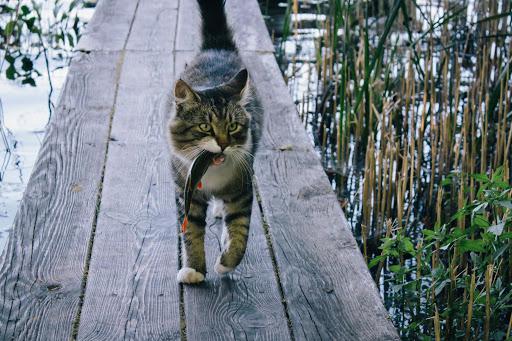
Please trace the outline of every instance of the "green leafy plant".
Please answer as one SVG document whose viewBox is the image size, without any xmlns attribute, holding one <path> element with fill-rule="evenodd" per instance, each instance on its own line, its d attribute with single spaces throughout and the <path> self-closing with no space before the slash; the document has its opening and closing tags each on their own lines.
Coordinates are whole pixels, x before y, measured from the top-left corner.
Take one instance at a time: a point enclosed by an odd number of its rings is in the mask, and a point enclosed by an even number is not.
<svg viewBox="0 0 512 341">
<path fill-rule="evenodd" d="M 83 28 L 85 24 L 81 21 L 77 13 L 77 8 L 81 5 L 81 1 L 75 0 L 64 2 L 60 0 L 55 0 L 51 2 L 31 0 L 32 1 L 10 1 L 0 5 L 0 52 L 0 71 L 5 73 L 6 79 L 19 81 L 22 85 L 27 84 L 36 87 L 36 79 L 45 72 L 49 75 L 51 59 L 66 63 L 70 60 L 72 50 L 79 39 Z M 36 61 L 40 58 L 44 58 L 44 69 L 43 71 Z M 52 15 L 42 17 L 43 8 Z M 58 67 L 62 66 L 61 62 Z"/>
<path fill-rule="evenodd" d="M 439 194 L 438 220 L 432 228 L 425 228 L 417 238 L 405 235 L 403 228 L 389 224 L 390 231 L 380 244 L 381 254 L 369 261 L 369 267 L 374 268 L 379 265 L 375 274 L 379 279 L 383 266 L 388 270 L 380 283 L 387 292 L 389 306 L 394 310 L 392 317 L 402 336 L 407 339 L 429 340 L 433 339 L 502 340 L 510 337 L 512 303 L 512 187 L 504 178 L 503 168 L 498 168 L 490 178 L 485 174 L 476 174 L 471 177 L 478 182 L 478 191 L 474 201 L 467 203 L 452 216 L 443 220 L 443 203 L 450 199 Z"/>
</svg>

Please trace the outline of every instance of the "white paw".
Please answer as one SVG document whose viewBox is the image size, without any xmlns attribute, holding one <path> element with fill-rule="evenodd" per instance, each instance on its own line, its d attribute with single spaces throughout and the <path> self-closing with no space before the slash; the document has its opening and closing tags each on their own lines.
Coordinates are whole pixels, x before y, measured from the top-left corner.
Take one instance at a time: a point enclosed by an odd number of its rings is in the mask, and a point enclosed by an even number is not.
<svg viewBox="0 0 512 341">
<path fill-rule="evenodd" d="M 224 206 L 222 201 L 217 199 L 214 199 L 212 203 L 213 205 L 212 209 L 212 213 L 214 218 L 223 218 L 224 211 L 223 210 L 223 206 Z"/>
<path fill-rule="evenodd" d="M 234 270 L 234 268 L 230 268 L 225 266 L 220 263 L 220 257 L 218 257 L 216 262 L 214 268 L 217 273 L 222 275 L 230 272 Z"/>
<path fill-rule="evenodd" d="M 197 283 L 204 281 L 205 276 L 201 273 L 196 271 L 195 269 L 187 267 L 182 267 L 184 268 L 180 269 L 177 275 L 177 281 L 180 283 L 194 284 Z"/>
</svg>

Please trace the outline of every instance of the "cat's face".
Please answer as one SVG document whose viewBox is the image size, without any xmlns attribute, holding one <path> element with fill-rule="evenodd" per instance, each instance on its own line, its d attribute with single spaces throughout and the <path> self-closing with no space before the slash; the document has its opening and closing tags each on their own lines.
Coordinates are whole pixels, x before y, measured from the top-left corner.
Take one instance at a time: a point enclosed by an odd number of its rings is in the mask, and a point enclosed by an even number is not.
<svg viewBox="0 0 512 341">
<path fill-rule="evenodd" d="M 199 91 L 195 91 L 182 80 L 177 81 L 175 86 L 176 114 L 170 124 L 171 140 L 174 151 L 187 160 L 192 160 L 203 151 L 207 151 L 218 154 L 221 163 L 226 159 L 236 159 L 245 155 L 251 150 L 251 143 L 250 116 L 244 108 L 248 96 L 247 85 L 248 78 L 246 70 L 242 70 L 237 75 L 227 82 L 215 88 Z"/>
</svg>

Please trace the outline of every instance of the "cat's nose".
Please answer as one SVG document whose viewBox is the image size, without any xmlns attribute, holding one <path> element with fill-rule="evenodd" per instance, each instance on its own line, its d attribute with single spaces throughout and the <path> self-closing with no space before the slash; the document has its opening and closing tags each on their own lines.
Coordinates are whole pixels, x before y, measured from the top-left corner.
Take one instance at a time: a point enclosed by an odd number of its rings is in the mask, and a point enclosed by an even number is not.
<svg viewBox="0 0 512 341">
<path fill-rule="evenodd" d="M 229 146 L 229 142 L 227 141 L 221 140 L 217 140 L 217 142 L 219 146 L 221 149 L 221 151 L 223 151 Z"/>
</svg>

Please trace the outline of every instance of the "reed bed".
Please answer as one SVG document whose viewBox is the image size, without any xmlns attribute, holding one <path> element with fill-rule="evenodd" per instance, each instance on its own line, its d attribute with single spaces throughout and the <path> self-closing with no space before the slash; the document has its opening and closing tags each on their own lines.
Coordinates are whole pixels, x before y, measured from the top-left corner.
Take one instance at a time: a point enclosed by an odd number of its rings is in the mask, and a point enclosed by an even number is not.
<svg viewBox="0 0 512 341">
<path fill-rule="evenodd" d="M 308 1 L 289 0 L 283 22 L 284 29 L 275 31 L 277 56 L 306 128 L 319 152 L 326 171 L 341 201 L 393 319 L 404 339 L 469 339 L 501 340 L 510 336 L 512 301 L 512 208 L 510 182 L 511 175 L 512 111 L 512 3 L 506 0 L 462 1 L 348 1 L 344 0 Z M 268 2 L 262 2 L 263 13 L 269 6 Z"/>
</svg>

